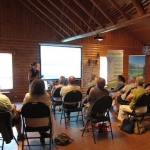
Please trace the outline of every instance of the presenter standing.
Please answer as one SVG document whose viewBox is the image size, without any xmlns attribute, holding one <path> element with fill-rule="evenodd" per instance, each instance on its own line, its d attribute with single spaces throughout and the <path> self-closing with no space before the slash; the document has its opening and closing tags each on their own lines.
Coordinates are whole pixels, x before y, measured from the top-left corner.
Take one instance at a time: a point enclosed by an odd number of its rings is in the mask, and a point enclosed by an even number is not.
<svg viewBox="0 0 150 150">
<path fill-rule="evenodd" d="M 28 73 L 28 78 L 30 85 L 34 79 L 40 79 L 44 76 L 42 74 L 42 77 L 39 73 L 39 70 L 37 70 L 37 62 L 34 62 L 30 64 L 31 69 Z"/>
</svg>

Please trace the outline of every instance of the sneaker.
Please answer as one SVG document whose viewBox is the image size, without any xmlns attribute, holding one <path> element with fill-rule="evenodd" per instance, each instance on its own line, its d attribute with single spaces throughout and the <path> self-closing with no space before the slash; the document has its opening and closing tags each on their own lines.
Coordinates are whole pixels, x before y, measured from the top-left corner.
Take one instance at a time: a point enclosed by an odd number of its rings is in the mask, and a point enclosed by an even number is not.
<svg viewBox="0 0 150 150">
<path fill-rule="evenodd" d="M 25 137 L 26 139 L 26 135 L 24 134 L 19 135 L 17 137 L 17 141 L 22 141 Z"/>
<path fill-rule="evenodd" d="M 84 130 L 84 126 L 83 128 L 80 128 L 80 131 L 83 131 Z M 89 129 L 85 129 L 85 132 L 89 132 Z"/>
</svg>

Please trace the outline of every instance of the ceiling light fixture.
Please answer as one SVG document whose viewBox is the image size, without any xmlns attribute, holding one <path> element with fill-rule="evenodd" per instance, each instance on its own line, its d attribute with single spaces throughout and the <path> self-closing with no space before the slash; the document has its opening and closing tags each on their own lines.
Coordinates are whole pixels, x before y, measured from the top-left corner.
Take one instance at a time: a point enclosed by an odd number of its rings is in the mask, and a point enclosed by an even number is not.
<svg viewBox="0 0 150 150">
<path fill-rule="evenodd" d="M 106 36 L 101 34 L 97 34 L 94 38 L 94 40 L 102 41 Z"/>
</svg>

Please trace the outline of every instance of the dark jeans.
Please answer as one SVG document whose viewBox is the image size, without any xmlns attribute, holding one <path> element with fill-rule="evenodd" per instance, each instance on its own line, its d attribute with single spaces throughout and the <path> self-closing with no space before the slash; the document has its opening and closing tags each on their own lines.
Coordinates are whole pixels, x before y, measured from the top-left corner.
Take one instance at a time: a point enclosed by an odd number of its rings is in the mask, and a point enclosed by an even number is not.
<svg viewBox="0 0 150 150">
<path fill-rule="evenodd" d="M 126 101 L 121 98 L 121 95 L 117 97 L 117 102 L 122 105 L 129 105 L 130 102 Z"/>
</svg>

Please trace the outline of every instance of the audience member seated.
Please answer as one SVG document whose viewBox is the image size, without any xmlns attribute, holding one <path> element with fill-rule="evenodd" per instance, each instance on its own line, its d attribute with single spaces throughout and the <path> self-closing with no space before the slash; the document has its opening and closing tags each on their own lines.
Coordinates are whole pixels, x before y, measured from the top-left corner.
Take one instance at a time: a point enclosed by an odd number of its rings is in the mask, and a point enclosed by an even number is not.
<svg viewBox="0 0 150 150">
<path fill-rule="evenodd" d="M 26 93 L 25 97 L 24 98 L 23 105 L 29 102 L 42 102 L 48 106 L 50 108 L 51 103 L 49 94 L 45 92 L 45 86 L 43 80 L 39 79 L 36 79 L 30 84 L 29 89 L 29 93 Z M 28 126 L 34 127 L 38 127 L 42 126 L 47 125 L 49 121 L 48 118 L 33 118 L 35 119 L 31 118 L 32 119 L 28 118 L 27 117 L 26 122 L 28 125 Z M 40 133 L 41 137 L 40 140 L 41 144 L 45 144 L 45 139 L 43 138 L 49 136 L 46 132 L 42 132 Z M 52 116 L 51 117 L 52 119 Z"/>
<path fill-rule="evenodd" d="M 66 86 L 64 86 L 61 88 L 60 95 L 62 95 L 62 102 L 64 98 L 67 93 L 71 91 L 76 90 L 80 91 L 80 86 L 75 85 L 75 77 L 74 76 L 70 76 L 68 80 L 68 85 Z M 77 104 L 73 105 L 68 103 L 66 103 L 64 104 L 67 109 L 77 108 L 79 106 Z M 70 119 L 70 112 L 67 113 L 68 120 L 67 121 L 71 120 Z"/>
<path fill-rule="evenodd" d="M 96 75 L 95 74 L 91 74 L 90 82 L 88 83 L 87 88 L 89 88 L 95 85 L 95 79 Z"/>
<path fill-rule="evenodd" d="M 66 80 L 64 76 L 60 76 L 59 80 L 59 84 L 58 85 L 54 85 L 51 91 L 51 95 L 53 95 L 53 94 L 57 88 L 65 86 L 64 83 L 65 85 L 65 80 Z M 63 99 L 54 97 L 53 99 L 56 101 L 61 101 Z"/>
<path fill-rule="evenodd" d="M 143 94 L 147 93 L 147 92 L 146 88 L 145 90 L 143 86 L 144 82 L 144 78 L 142 76 L 138 76 L 140 77 L 137 77 L 135 83 L 137 88 L 136 88 L 130 91 L 132 92 L 127 96 L 126 101 L 130 102 L 129 105 L 121 105 L 119 109 L 118 119 L 121 121 L 121 124 L 118 125 L 121 126 L 122 122 L 125 118 L 127 112 L 130 112 L 130 114 L 133 110 L 135 104 L 139 96 L 141 96 Z M 136 112 L 143 113 L 147 111 L 147 106 L 143 107 L 139 107 L 136 111 Z"/>
<path fill-rule="evenodd" d="M 89 111 L 91 110 L 92 106 L 96 99 L 97 99 L 103 96 L 109 96 L 109 92 L 105 89 L 104 90 L 105 83 L 105 79 L 103 78 L 97 78 L 95 87 L 94 88 L 91 92 L 90 90 L 89 96 L 87 98 L 88 105 L 87 103 L 86 107 L 88 107 L 88 111 L 85 111 L 86 114 L 84 114 L 86 120 L 86 116 L 87 116 Z M 79 129 L 81 130 L 85 129 L 83 128 Z M 88 131 L 88 129 L 85 130 Z"/>
<path fill-rule="evenodd" d="M 95 82 L 95 84 L 87 89 L 87 94 L 84 100 L 83 99 L 83 106 L 82 104 L 83 108 L 85 103 L 86 104 L 87 103 L 87 99 L 90 92 L 97 88 L 96 85 L 97 78 L 98 79 L 100 79 L 100 77 L 95 77 L 94 81 L 95 80 L 94 84 Z"/>
<path fill-rule="evenodd" d="M 126 84 L 124 88 L 117 92 L 113 95 L 112 99 L 115 100 L 115 104 L 117 111 L 116 111 L 118 114 L 119 110 L 119 104 L 124 105 L 129 105 L 129 103 L 130 102 L 126 101 L 126 97 L 128 93 L 129 91 L 130 93 L 130 90 L 136 87 L 135 82 L 136 77 L 135 76 L 131 76 L 129 79 L 127 86 Z"/>
<path fill-rule="evenodd" d="M 16 128 L 18 133 L 17 139 L 18 141 L 23 139 L 22 138 L 21 127 L 22 127 L 20 115 L 21 109 L 17 108 L 16 109 L 16 105 L 11 103 L 9 98 L 1 93 L 0 94 L 0 111 L 9 111 L 11 113 L 12 119 L 12 125 L 15 125 Z"/>
<path fill-rule="evenodd" d="M 122 75 L 118 75 L 117 80 L 118 81 L 115 87 L 111 90 L 108 91 L 111 92 L 117 92 L 117 91 L 121 90 L 121 87 L 122 89 L 125 84 L 125 79 Z"/>
</svg>

